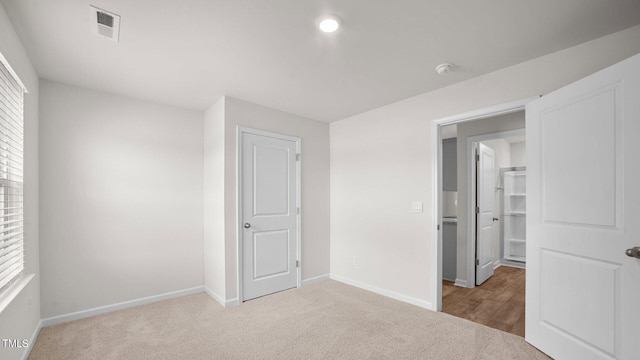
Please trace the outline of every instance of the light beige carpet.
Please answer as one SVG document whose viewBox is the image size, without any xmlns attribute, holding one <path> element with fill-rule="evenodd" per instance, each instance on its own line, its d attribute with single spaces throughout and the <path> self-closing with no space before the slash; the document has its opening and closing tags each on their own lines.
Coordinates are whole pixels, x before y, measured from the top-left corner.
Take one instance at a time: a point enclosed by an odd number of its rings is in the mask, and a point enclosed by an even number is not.
<svg viewBox="0 0 640 360">
<path fill-rule="evenodd" d="M 236 307 L 224 309 L 204 293 L 156 303 L 45 328 L 40 333 L 29 359 L 102 359 L 366 359 L 548 359 L 545 355 L 526 343 L 523 338 L 445 314 L 433 312 L 333 281 L 319 283 L 253 300 Z"/>
</svg>

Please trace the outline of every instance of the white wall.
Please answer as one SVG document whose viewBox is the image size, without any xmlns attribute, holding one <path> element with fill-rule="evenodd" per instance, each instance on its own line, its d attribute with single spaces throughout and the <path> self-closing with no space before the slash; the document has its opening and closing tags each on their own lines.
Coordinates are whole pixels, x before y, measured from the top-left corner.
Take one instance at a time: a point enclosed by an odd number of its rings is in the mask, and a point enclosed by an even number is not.
<svg viewBox="0 0 640 360">
<path fill-rule="evenodd" d="M 41 85 L 40 157 L 41 215 L 42 318 L 46 318 L 130 300 L 201 286 L 203 282 L 203 208 L 203 130 L 202 113 L 42 80 Z"/>
<path fill-rule="evenodd" d="M 0 339 L 30 340 L 38 326 L 40 318 L 40 284 L 39 247 L 39 155 L 38 147 L 39 127 L 39 86 L 38 77 L 25 50 L 16 34 L 6 13 L 0 3 L 0 52 L 9 63 L 28 90 L 24 100 L 24 149 L 25 153 L 24 166 L 24 185 L 25 265 L 25 273 L 36 275 L 30 282 L 8 306 L 0 314 Z M 0 358 L 6 360 L 20 359 L 26 349 L 18 348 L 5 348 L 0 345 Z"/>
<path fill-rule="evenodd" d="M 339 121 L 331 124 L 331 274 L 340 277 L 410 299 L 424 306 L 434 308 L 432 265 L 433 233 L 435 229 L 432 192 L 433 188 L 432 120 L 448 116 L 550 92 L 607 66 L 640 52 L 640 25 L 608 36 L 435 91 L 424 94 Z M 412 200 L 424 201 L 424 213 L 409 212 L 409 207 Z M 359 258 L 354 264 L 354 256 Z"/>
<path fill-rule="evenodd" d="M 220 303 L 226 299 L 225 278 L 225 217 L 224 189 L 225 145 L 224 139 L 225 133 L 225 100 L 222 98 L 206 110 L 204 117 L 204 181 L 204 193 L 203 202 L 204 218 L 203 222 L 204 228 L 204 246 L 203 250 L 204 270 L 204 285 Z"/>
<path fill-rule="evenodd" d="M 511 157 L 512 165 L 510 166 L 526 166 L 526 142 L 519 142 L 510 144 Z"/>
<path fill-rule="evenodd" d="M 238 126 L 246 127 L 299 137 L 302 139 L 301 188 L 302 259 L 301 264 L 303 281 L 311 278 L 329 275 L 329 125 L 324 123 L 230 97 L 225 97 L 225 182 L 226 186 L 225 195 L 226 210 L 225 215 L 225 224 L 227 244 L 226 253 L 226 292 L 227 300 L 237 297 L 237 220 L 236 193 L 237 189 L 236 170 L 236 132 Z"/>
</svg>

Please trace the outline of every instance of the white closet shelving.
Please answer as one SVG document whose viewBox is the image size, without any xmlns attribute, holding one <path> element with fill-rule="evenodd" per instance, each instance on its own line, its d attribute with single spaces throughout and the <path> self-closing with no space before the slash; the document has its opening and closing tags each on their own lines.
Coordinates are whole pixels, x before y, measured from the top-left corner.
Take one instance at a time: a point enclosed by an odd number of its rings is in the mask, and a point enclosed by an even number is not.
<svg viewBox="0 0 640 360">
<path fill-rule="evenodd" d="M 526 259 L 526 171 L 523 167 L 516 170 L 507 170 L 503 172 L 503 221 L 503 233 L 504 239 L 503 248 L 504 260 L 521 263 L 525 263 Z"/>
</svg>

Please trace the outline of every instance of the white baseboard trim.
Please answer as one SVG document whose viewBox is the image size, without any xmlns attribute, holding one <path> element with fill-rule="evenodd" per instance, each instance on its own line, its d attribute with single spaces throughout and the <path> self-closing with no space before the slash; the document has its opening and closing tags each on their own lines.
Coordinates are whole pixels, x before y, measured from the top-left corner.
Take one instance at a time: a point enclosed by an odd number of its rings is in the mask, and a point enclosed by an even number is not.
<svg viewBox="0 0 640 360">
<path fill-rule="evenodd" d="M 330 274 L 330 279 L 334 280 L 372 292 L 397 300 L 411 304 L 423 308 L 434 311 L 437 311 L 431 302 L 419 299 L 402 294 L 392 291 L 367 284 L 334 274 Z"/>
<path fill-rule="evenodd" d="M 511 267 L 517 268 L 526 269 L 526 263 L 517 262 L 511 261 L 504 259 L 501 260 L 501 265 Z"/>
<path fill-rule="evenodd" d="M 210 296 L 210 297 L 222 306 L 225 307 L 225 302 L 223 298 L 214 292 L 210 289 L 208 287 L 204 286 L 204 292 Z"/>
<path fill-rule="evenodd" d="M 43 325 L 42 321 L 39 321 L 30 339 L 29 340 L 29 345 L 25 350 L 21 358 L 21 360 L 27 360 L 29 356 L 41 329 L 42 329 Z"/>
<path fill-rule="evenodd" d="M 467 288 L 468 286 L 468 282 L 466 280 L 456 279 L 454 283 L 455 287 L 456 286 Z"/>
<path fill-rule="evenodd" d="M 325 281 L 330 279 L 330 275 L 329 274 L 325 274 L 323 275 L 322 275 L 310 278 L 302 281 L 302 286 L 310 285 L 314 283 Z"/>
<path fill-rule="evenodd" d="M 208 288 L 208 287 L 204 286 L 204 292 L 206 293 L 223 307 L 228 307 L 237 306 L 239 303 L 238 298 L 231 299 L 229 300 L 225 300 L 220 296 Z"/>
<path fill-rule="evenodd" d="M 48 318 L 42 320 L 42 326 L 45 327 L 62 323 L 81 319 L 93 316 L 120 310 L 170 299 L 203 292 L 204 291 L 203 286 L 199 286 L 193 288 L 181 290 L 147 297 L 99 307 Z"/>
<path fill-rule="evenodd" d="M 502 264 L 500 260 L 495 260 L 494 263 L 494 270 L 501 266 Z"/>
</svg>

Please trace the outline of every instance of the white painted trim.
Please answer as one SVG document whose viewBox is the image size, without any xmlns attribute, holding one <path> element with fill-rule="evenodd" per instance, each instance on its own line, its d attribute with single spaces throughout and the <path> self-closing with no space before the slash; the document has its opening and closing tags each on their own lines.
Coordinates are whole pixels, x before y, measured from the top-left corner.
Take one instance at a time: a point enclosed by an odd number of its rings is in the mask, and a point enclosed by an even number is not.
<svg viewBox="0 0 640 360">
<path fill-rule="evenodd" d="M 220 296 L 207 287 L 205 285 L 203 288 L 204 292 L 208 295 L 215 301 L 221 305 L 221 306 L 226 307 L 225 304 L 226 303 L 224 299 Z"/>
<path fill-rule="evenodd" d="M 23 360 L 27 360 L 36 341 L 41 329 L 42 329 L 43 325 L 42 321 L 39 321 L 30 339 L 29 340 L 29 345 L 25 350 L 23 353 L 22 357 L 19 359 Z"/>
<path fill-rule="evenodd" d="M 505 259 L 501 259 L 500 262 L 501 266 L 505 266 L 515 268 L 526 269 L 526 263 L 514 262 Z"/>
<path fill-rule="evenodd" d="M 25 93 L 28 93 L 27 87 L 23 83 L 18 75 L 11 66 L 6 58 L 0 53 L 0 61 L 5 67 L 16 81 L 22 88 Z"/>
<path fill-rule="evenodd" d="M 199 286 L 193 288 L 185 289 L 167 293 L 142 298 L 113 304 L 80 311 L 48 318 L 42 320 L 42 326 L 45 327 L 67 322 L 81 319 L 138 306 L 157 302 L 180 297 L 200 293 L 204 291 L 203 286 Z"/>
<path fill-rule="evenodd" d="M 496 260 L 495 259 L 493 266 L 494 264 L 494 270 L 500 267 L 501 265 L 502 267 L 502 264 L 500 260 L 500 259 Z"/>
<path fill-rule="evenodd" d="M 296 217 L 297 225 L 297 259 L 301 263 L 297 270 L 297 287 L 302 287 L 302 279 L 301 281 L 303 263 L 301 255 L 302 231 L 302 224 L 301 217 L 303 212 L 301 198 L 301 189 L 302 185 L 301 176 L 301 170 L 303 158 L 301 143 L 302 139 L 298 137 L 240 126 L 236 127 L 236 211 L 237 268 L 237 291 L 238 297 L 234 300 L 237 305 L 244 301 L 242 290 L 242 259 L 243 255 L 242 238 L 242 190 L 242 150 L 243 146 L 242 139 L 242 134 L 245 133 L 275 138 L 295 142 L 296 146 L 296 153 L 300 154 L 301 158 L 296 164 L 296 177 L 297 187 L 296 202 L 297 206 L 300 210 Z"/>
<path fill-rule="evenodd" d="M 29 283 L 35 276 L 35 274 L 22 274 L 0 294 L 0 314 L 4 311 Z"/>
<path fill-rule="evenodd" d="M 235 193 L 236 209 L 236 228 L 235 230 L 237 266 L 236 291 L 239 303 L 243 302 L 242 280 L 243 275 L 242 266 L 243 243 L 242 232 L 242 210 L 243 212 L 242 203 L 242 196 L 241 192 L 242 186 L 242 162 L 241 158 L 242 152 L 241 150 L 242 146 L 242 136 L 243 128 L 239 126 L 236 129 L 236 147 L 235 151 L 236 179 Z"/>
<path fill-rule="evenodd" d="M 539 95 L 518 100 L 503 104 L 496 105 L 463 113 L 445 117 L 434 120 L 433 124 L 441 126 L 452 124 L 459 124 L 465 122 L 504 115 L 524 110 L 526 104 L 534 100 L 539 98 Z"/>
<path fill-rule="evenodd" d="M 231 307 L 238 306 L 240 303 L 238 297 L 231 299 L 225 301 L 225 307 Z"/>
<path fill-rule="evenodd" d="M 330 279 L 337 281 L 372 292 L 387 297 L 423 308 L 435 311 L 433 304 L 427 301 L 419 299 L 402 294 L 392 291 L 367 284 L 334 274 L 330 274 Z"/>
<path fill-rule="evenodd" d="M 223 298 L 214 292 L 210 289 L 208 287 L 204 286 L 203 288 L 204 292 L 208 295 L 214 300 L 222 306 L 224 307 L 225 306 L 225 302 Z"/>
<path fill-rule="evenodd" d="M 467 152 L 467 162 L 466 166 L 467 170 L 467 176 L 466 180 L 467 188 L 467 227 L 466 242 L 467 248 L 466 252 L 467 256 L 467 273 L 466 275 L 468 288 L 474 288 L 476 281 L 476 266 L 475 262 L 476 258 L 475 250 L 476 248 L 476 235 L 475 231 L 476 227 L 476 218 L 475 209 L 477 205 L 476 200 L 476 191 L 475 187 L 476 181 L 476 177 L 472 175 L 476 173 L 476 163 L 475 159 L 476 151 L 478 147 L 476 143 L 470 140 L 474 137 L 469 137 L 467 140 L 466 154 Z"/>
<path fill-rule="evenodd" d="M 535 99 L 540 98 L 537 96 L 518 100 L 511 102 L 437 119 L 432 121 L 431 135 L 432 141 L 432 159 L 431 159 L 433 178 L 432 179 L 432 197 L 434 200 L 432 206 L 432 212 L 433 216 L 432 223 L 436 225 L 432 228 L 432 241 L 431 264 L 431 271 L 430 282 L 432 290 L 431 304 L 435 306 L 435 311 L 440 311 L 442 302 L 442 232 L 438 231 L 438 227 L 442 228 L 442 201 L 440 193 L 442 178 L 441 126 L 497 116 L 524 110 L 526 104 Z M 455 284 L 459 284 L 458 279 Z"/>
<path fill-rule="evenodd" d="M 468 285 L 466 280 L 458 279 L 456 279 L 454 283 L 455 287 L 456 286 L 467 288 L 467 284 Z"/>
<path fill-rule="evenodd" d="M 228 308 L 226 307 L 231 307 L 239 305 L 238 298 L 228 299 L 230 300 L 225 300 L 219 295 L 214 292 L 210 289 L 208 287 L 204 286 L 203 288 L 205 293 L 209 295 L 212 299 L 218 303 L 223 307 Z"/>
<path fill-rule="evenodd" d="M 526 134 L 526 129 L 517 129 L 504 131 L 488 134 L 473 136 L 467 138 L 467 226 L 467 271 L 468 287 L 471 288 L 475 287 L 476 269 L 476 235 L 474 231 L 476 227 L 475 207 L 477 206 L 476 199 L 476 177 L 471 174 L 476 174 L 476 169 L 475 152 L 480 142 L 490 140 Z"/>
<path fill-rule="evenodd" d="M 330 279 L 330 275 L 329 274 L 325 274 L 323 275 L 322 275 L 306 279 L 302 281 L 302 286 L 305 286 L 320 282 L 325 281 Z"/>
<path fill-rule="evenodd" d="M 432 126 L 432 172 L 434 176 L 432 191 L 432 197 L 434 200 L 432 203 L 432 213 L 435 217 L 433 222 L 432 239 L 434 239 L 432 247 L 431 278 L 432 291 L 431 304 L 435 305 L 435 311 L 442 311 L 442 275 L 443 233 L 440 229 L 443 229 L 442 219 L 443 207 L 441 192 L 443 180 L 442 149 L 441 129 L 438 123 L 434 122 Z"/>
</svg>

